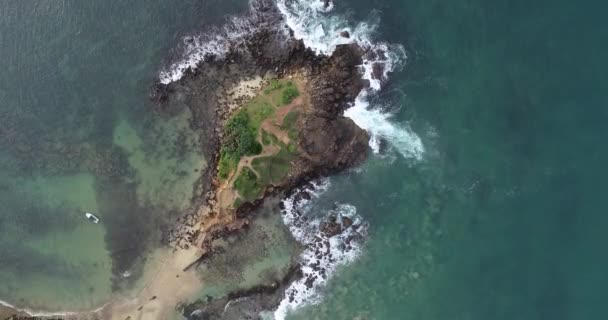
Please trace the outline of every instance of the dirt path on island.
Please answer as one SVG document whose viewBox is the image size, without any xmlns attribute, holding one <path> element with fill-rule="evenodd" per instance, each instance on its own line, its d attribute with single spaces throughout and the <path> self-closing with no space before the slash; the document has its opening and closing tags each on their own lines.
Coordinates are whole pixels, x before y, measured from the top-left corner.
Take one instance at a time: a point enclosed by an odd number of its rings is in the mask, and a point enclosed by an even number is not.
<svg viewBox="0 0 608 320">
<path fill-rule="evenodd" d="M 235 170 L 233 170 L 228 178 L 218 189 L 218 202 L 220 214 L 224 214 L 226 209 L 231 207 L 239 196 L 238 192 L 233 187 L 234 182 L 244 167 L 246 167 L 253 171 L 259 176 L 259 174 L 252 166 L 253 159 L 272 156 L 280 153 L 280 147 L 274 144 L 268 145 L 264 145 L 262 139 L 262 134 L 260 129 L 257 138 L 257 142 L 261 144 L 263 148 L 261 153 L 257 155 L 247 156 L 241 158 Z M 304 83 L 299 79 L 294 79 L 293 81 L 301 94 L 288 105 L 276 107 L 276 111 L 274 115 L 261 122 L 260 128 L 274 135 L 283 143 L 288 145 L 291 141 L 287 130 L 281 129 L 285 116 L 297 106 L 302 106 L 305 100 L 304 91 Z"/>
</svg>

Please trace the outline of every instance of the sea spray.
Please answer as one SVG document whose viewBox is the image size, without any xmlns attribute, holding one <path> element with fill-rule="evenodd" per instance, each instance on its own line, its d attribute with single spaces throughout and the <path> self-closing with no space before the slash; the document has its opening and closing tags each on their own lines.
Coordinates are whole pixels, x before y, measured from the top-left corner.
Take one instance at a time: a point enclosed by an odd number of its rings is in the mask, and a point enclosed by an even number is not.
<svg viewBox="0 0 608 320">
<path fill-rule="evenodd" d="M 424 152 L 424 147 L 419 137 L 405 124 L 396 124 L 390 120 L 392 114 L 383 112 L 378 109 L 370 109 L 367 95 L 365 92 L 357 97 L 352 107 L 346 110 L 344 115 L 350 118 L 361 128 L 370 133 L 370 146 L 375 153 L 378 153 L 380 148 L 380 138 L 390 142 L 393 147 L 405 158 L 421 159 Z"/>
</svg>

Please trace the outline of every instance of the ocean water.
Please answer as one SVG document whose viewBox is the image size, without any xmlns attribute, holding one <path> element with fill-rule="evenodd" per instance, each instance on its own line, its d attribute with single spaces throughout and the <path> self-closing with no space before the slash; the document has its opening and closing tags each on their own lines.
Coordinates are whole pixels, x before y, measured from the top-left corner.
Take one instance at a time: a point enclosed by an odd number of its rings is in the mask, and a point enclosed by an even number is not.
<svg viewBox="0 0 608 320">
<path fill-rule="evenodd" d="M 599 1 L 579 3 L 564 1 L 404 1 L 336 1 L 333 14 L 342 15 L 352 23 L 367 21 L 377 23 L 376 40 L 404 44 L 408 59 L 403 70 L 393 73 L 389 82 L 370 101 L 371 108 L 392 114 L 391 126 L 372 125 L 388 143 L 385 151 L 374 156 L 359 169 L 332 180 L 332 185 L 319 200 L 319 207 L 330 208 L 337 201 L 355 206 L 358 214 L 369 223 L 367 240 L 357 260 L 340 269 L 321 290 L 322 302 L 300 308 L 287 319 L 599 319 L 608 316 L 602 302 L 608 282 L 605 229 L 608 225 L 603 197 L 607 152 L 603 145 L 606 138 L 606 61 L 608 29 L 602 16 L 605 5 Z M 420 138 L 424 150 L 419 159 L 402 152 L 397 133 L 407 127 Z M 364 123 L 374 123 L 369 113 Z"/>
<path fill-rule="evenodd" d="M 220 21 L 222 13 L 241 11 L 247 5 L 237 1 L 183 1 L 175 4 L 162 1 L 0 1 L 0 129 L 0 300 L 19 306 L 50 311 L 83 309 L 97 307 L 108 301 L 111 294 L 129 288 L 142 270 L 147 253 L 159 245 L 160 227 L 176 217 L 178 211 L 188 207 L 199 171 L 207 165 L 198 147 L 200 135 L 190 129 L 187 109 L 169 115 L 155 113 L 147 97 L 149 88 L 158 77 L 158 71 L 172 53 L 180 35 L 214 21 Z M 100 224 L 94 225 L 84 218 L 84 211 L 93 212 L 101 218 Z"/>
<path fill-rule="evenodd" d="M 608 31 L 602 15 L 606 6 L 598 1 L 508 1 L 336 0 L 330 11 L 314 1 L 278 0 L 287 22 L 317 52 L 329 52 L 336 43 L 354 41 L 389 52 L 383 61 L 391 72 L 386 83 L 372 81 L 372 88 L 346 114 L 371 133 L 374 153 L 364 165 L 329 180 L 307 208 L 311 215 L 346 214 L 365 223 L 366 237 L 352 254 L 340 255 L 328 280 L 319 282 L 292 311 L 276 315 L 292 319 L 601 319 L 607 316 L 602 306 L 608 281 L 604 230 L 608 227 L 603 194 L 607 172 L 606 130 Z M 6 1 L 0 4 L 0 156 L 0 300 L 49 309 L 92 307 L 104 302 L 113 290 L 111 271 L 137 271 L 159 226 L 187 203 L 197 172 L 206 162 L 194 149 L 196 139 L 180 144 L 181 137 L 192 137 L 186 110 L 170 117 L 157 116 L 146 102 L 147 87 L 176 60 L 170 57 L 182 37 L 223 22 L 224 15 L 245 11 L 248 1 L 27 1 Z M 94 210 L 103 219 L 100 226 L 87 223 L 81 212 Z M 348 28 L 354 36 L 349 40 L 338 38 L 335 33 Z"/>
</svg>

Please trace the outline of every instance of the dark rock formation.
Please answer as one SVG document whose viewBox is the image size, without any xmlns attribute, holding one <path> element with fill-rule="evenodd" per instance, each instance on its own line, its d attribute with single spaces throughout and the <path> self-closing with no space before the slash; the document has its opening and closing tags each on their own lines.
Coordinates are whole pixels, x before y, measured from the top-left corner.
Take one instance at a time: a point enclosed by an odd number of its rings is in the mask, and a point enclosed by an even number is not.
<svg viewBox="0 0 608 320">
<path fill-rule="evenodd" d="M 235 319 L 259 319 L 259 313 L 263 310 L 270 310 L 282 300 L 285 291 L 291 282 L 303 276 L 299 266 L 294 266 L 282 280 L 272 283 L 259 285 L 252 288 L 233 292 L 222 298 L 214 299 L 210 296 L 190 304 L 181 306 L 183 316 L 190 320 L 209 319 Z"/>
<path fill-rule="evenodd" d="M 360 163 L 367 157 L 369 136 L 351 120 L 342 116 L 343 112 L 353 101 L 366 84 L 362 79 L 357 67 L 361 62 L 362 49 L 356 44 L 338 45 L 331 57 L 322 59 L 321 63 L 312 65 L 312 74 L 309 79 L 307 91 L 311 97 L 308 106 L 304 111 L 297 124 L 300 135 L 299 145 L 304 152 L 303 157 L 295 162 L 296 175 L 328 175 Z"/>
<path fill-rule="evenodd" d="M 343 113 L 367 84 L 363 81 L 358 67 L 362 62 L 363 50 L 356 44 L 339 45 L 331 56 L 317 55 L 305 46 L 302 41 L 293 38 L 293 33 L 285 32 L 286 26 L 272 1 L 259 1 L 254 15 L 260 25 L 245 38 L 230 44 L 227 55 L 209 57 L 200 62 L 195 70 L 188 70 L 182 79 L 167 85 L 158 83 L 151 90 L 150 97 L 156 104 L 158 112 L 170 112 L 176 108 L 187 106 L 193 114 L 192 126 L 205 134 L 204 157 L 212 160 L 203 175 L 209 183 L 200 193 L 205 194 L 213 187 L 212 178 L 217 175 L 216 166 L 223 122 L 229 115 L 229 110 L 219 102 L 228 95 L 228 90 L 241 80 L 270 73 L 280 76 L 296 73 L 305 78 L 307 102 L 298 110 L 300 115 L 297 121 L 299 157 L 292 161 L 287 180 L 267 190 L 264 197 L 284 191 L 288 192 L 294 188 L 305 184 L 313 179 L 339 172 L 362 162 L 367 157 L 369 136 L 350 119 L 344 117 Z M 184 307 L 184 315 L 193 319 L 208 319 L 231 318 L 221 313 L 228 302 L 235 306 L 234 319 L 255 318 L 260 308 L 271 309 L 281 300 L 286 285 L 302 275 L 295 271 L 282 283 L 270 284 L 231 294 L 224 298 L 212 301 L 201 301 Z M 242 204 L 235 213 L 238 219 L 248 219 L 250 213 L 264 203 L 266 198 Z M 342 231 L 342 225 L 334 219 L 323 226 L 322 233 L 336 235 Z M 241 229 L 248 224 L 240 220 L 239 225 L 219 230 L 210 238 L 221 237 Z M 302 199 L 310 198 L 310 194 L 302 194 Z M 330 1 L 326 1 L 324 5 L 329 6 Z"/>
</svg>

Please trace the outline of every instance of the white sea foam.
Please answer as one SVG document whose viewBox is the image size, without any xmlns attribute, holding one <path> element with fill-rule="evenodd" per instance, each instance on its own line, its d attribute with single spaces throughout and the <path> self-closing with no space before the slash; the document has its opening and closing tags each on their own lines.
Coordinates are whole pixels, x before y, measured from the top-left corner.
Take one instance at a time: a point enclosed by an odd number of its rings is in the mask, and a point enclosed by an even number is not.
<svg viewBox="0 0 608 320">
<path fill-rule="evenodd" d="M 316 199 L 320 197 L 330 185 L 329 180 L 325 179 L 310 188 L 304 188 L 311 196 L 310 200 L 298 198 L 298 192 L 283 201 L 284 208 L 283 213 L 283 219 L 297 241 L 303 244 L 306 248 L 300 257 L 303 278 L 292 283 L 286 291 L 285 296 L 274 313 L 274 318 L 278 320 L 284 319 L 290 311 L 307 304 L 319 303 L 322 297 L 318 289 L 334 274 L 338 267 L 353 261 L 359 256 L 361 249 L 361 242 L 366 233 L 367 225 L 357 213 L 355 207 L 349 204 L 336 204 L 335 208 L 320 215 L 316 212 L 312 212 L 312 205 Z M 334 216 L 343 229 L 341 233 L 333 236 L 329 236 L 321 231 L 321 225 L 326 222 L 329 216 Z M 352 220 L 352 225 L 343 224 L 346 218 Z"/>
<path fill-rule="evenodd" d="M 386 140 L 403 156 L 407 158 L 420 159 L 424 152 L 424 147 L 419 137 L 411 130 L 407 124 L 399 124 L 391 121 L 391 114 L 382 112 L 378 109 L 370 109 L 365 92 L 357 97 L 353 106 L 345 111 L 345 116 L 350 118 L 360 127 L 368 131 L 371 135 L 370 144 L 374 152 L 378 153 L 379 149 L 380 138 Z"/>
<path fill-rule="evenodd" d="M 370 146 L 375 153 L 380 152 L 380 140 L 385 140 L 406 158 L 420 159 L 425 150 L 419 137 L 405 124 L 393 123 L 391 115 L 371 106 L 368 97 L 380 89 L 390 73 L 403 66 L 406 58 L 403 46 L 373 41 L 372 38 L 379 21 L 362 22 L 352 26 L 344 16 L 329 14 L 333 7 L 333 2 L 325 9 L 323 0 L 277 0 L 277 6 L 285 18 L 286 24 L 293 30 L 295 38 L 302 39 L 305 45 L 319 54 L 331 55 L 337 45 L 357 42 L 365 51 L 362 67 L 362 78 L 369 81 L 371 87 L 362 91 L 350 109 L 346 110 L 345 115 L 353 120 L 357 125 L 370 133 Z M 319 232 L 319 226 L 323 218 L 309 219 L 304 217 L 311 216 L 309 203 L 305 201 L 296 202 L 292 197 L 283 201 L 285 208 L 284 221 L 296 239 L 308 247 L 301 256 L 304 275 L 317 275 L 310 288 L 306 283 L 307 276 L 291 285 L 286 292 L 286 296 L 275 312 L 275 319 L 284 319 L 289 311 L 304 305 L 317 303 L 321 298 L 318 288 L 323 285 L 339 266 L 354 260 L 360 253 L 360 242 L 351 242 L 351 247 L 349 251 L 342 250 L 345 238 L 353 235 L 349 232 L 358 232 L 351 230 L 329 239 L 329 251 L 332 255 L 322 255 L 320 259 L 314 249 L 315 240 L 322 236 Z M 365 224 L 356 213 L 356 207 L 346 204 L 341 204 L 332 212 L 328 212 L 325 216 L 333 214 L 349 217 L 363 226 L 358 231 L 365 233 Z M 329 180 L 325 180 L 315 186 L 316 191 L 313 195 L 313 200 L 329 187 Z M 324 277 L 320 276 L 313 266 L 320 265 L 327 270 Z M 339 34 L 346 30 L 351 37 L 346 38 Z"/>
<path fill-rule="evenodd" d="M 328 14 L 334 4 L 324 10 L 322 0 L 278 0 L 277 5 L 284 16 L 287 24 L 294 32 L 295 37 L 302 40 L 306 46 L 318 53 L 330 55 L 337 45 L 356 42 L 366 51 L 362 65 L 363 79 L 370 81 L 370 88 L 362 91 L 351 108 L 347 109 L 344 115 L 354 120 L 357 125 L 369 132 L 371 137 L 370 146 L 375 153 L 379 152 L 380 139 L 384 139 L 396 149 L 403 157 L 420 159 L 425 150 L 420 139 L 406 124 L 396 124 L 390 120 L 391 116 L 370 105 L 368 96 L 381 89 L 383 82 L 388 78 L 389 74 L 404 65 L 406 56 L 403 46 L 373 41 L 373 35 L 379 21 L 361 22 L 354 26 L 349 25 L 348 21 L 344 16 Z M 350 39 L 340 36 L 341 31 L 349 31 Z M 374 64 L 378 72 L 374 75 Z"/>
<path fill-rule="evenodd" d="M 218 58 L 224 57 L 228 52 L 230 48 L 238 48 L 243 45 L 247 35 L 250 35 L 252 30 L 272 23 L 273 20 L 267 18 L 268 14 L 265 10 L 260 10 L 266 0 L 249 0 L 249 14 L 245 16 L 234 16 L 229 18 L 226 24 L 221 27 L 210 27 L 202 33 L 194 36 L 187 36 L 182 39 L 181 58 L 164 70 L 160 72 L 159 79 L 161 83 L 166 84 L 177 81 L 183 77 L 187 69 L 196 69 L 199 63 L 204 60 L 206 56 L 214 56 Z"/>
<path fill-rule="evenodd" d="M 67 317 L 77 318 L 80 314 L 77 312 L 61 311 L 57 312 L 43 311 L 38 310 L 38 311 L 26 308 L 19 308 L 12 304 L 2 300 L 0 300 L 0 305 L 9 308 L 16 310 L 18 312 L 22 312 L 27 314 L 32 317 L 66 318 Z M 106 307 L 109 303 L 109 302 L 93 310 L 86 311 L 86 313 L 95 313 L 99 312 Z"/>
</svg>

